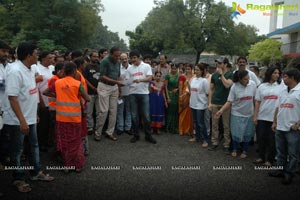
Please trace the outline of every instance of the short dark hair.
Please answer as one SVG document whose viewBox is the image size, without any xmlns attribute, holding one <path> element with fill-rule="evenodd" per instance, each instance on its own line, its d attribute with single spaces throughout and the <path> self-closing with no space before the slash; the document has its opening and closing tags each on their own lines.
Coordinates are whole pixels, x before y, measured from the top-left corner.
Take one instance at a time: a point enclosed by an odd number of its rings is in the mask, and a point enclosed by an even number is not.
<svg viewBox="0 0 300 200">
<path fill-rule="evenodd" d="M 251 69 L 251 68 L 255 69 L 253 70 L 259 73 L 259 71 L 260 71 L 258 66 L 253 65 L 253 66 L 248 67 Z"/>
<path fill-rule="evenodd" d="M 80 65 L 84 64 L 85 62 L 85 58 L 83 57 L 78 57 L 80 58 L 76 58 L 73 62 L 76 64 L 77 68 L 81 66 Z"/>
<path fill-rule="evenodd" d="M 152 55 L 148 54 L 146 54 L 143 56 L 143 60 L 148 59 L 152 59 Z"/>
<path fill-rule="evenodd" d="M 75 70 L 76 72 L 77 67 L 76 66 L 73 62 L 68 62 L 64 64 L 66 65 L 65 66 L 64 71 L 65 75 L 71 75 Z"/>
<path fill-rule="evenodd" d="M 248 75 L 248 71 L 246 70 L 239 70 L 235 72 L 233 76 L 233 81 L 234 83 L 238 82 L 246 76 Z"/>
<path fill-rule="evenodd" d="M 247 58 L 244 56 L 239 56 L 237 60 L 238 63 L 240 60 L 245 60 L 247 63 Z"/>
<path fill-rule="evenodd" d="M 111 56 L 114 52 L 119 51 L 120 51 L 120 48 L 115 46 L 113 46 L 110 50 L 110 54 Z"/>
<path fill-rule="evenodd" d="M 61 62 L 59 64 L 58 62 L 55 66 L 55 70 L 51 73 L 54 75 L 57 75 L 57 72 L 62 69 L 64 68 L 65 64 Z"/>
<path fill-rule="evenodd" d="M 297 69 L 292 69 L 285 71 L 284 74 L 291 78 L 292 77 L 293 77 L 294 81 L 295 79 L 298 84 L 300 81 L 300 71 Z"/>
<path fill-rule="evenodd" d="M 0 49 L 6 49 L 10 50 L 10 46 L 5 42 L 1 40 L 0 41 Z"/>
<path fill-rule="evenodd" d="M 106 48 L 102 48 L 100 49 L 99 49 L 98 53 L 99 55 L 102 54 L 108 50 Z"/>
<path fill-rule="evenodd" d="M 72 60 L 79 57 L 83 56 L 83 54 L 81 50 L 74 50 L 73 52 L 72 50 L 71 57 Z"/>
<path fill-rule="evenodd" d="M 38 59 L 41 63 L 42 59 L 46 58 L 49 54 L 53 54 L 49 51 L 44 51 L 40 53 L 39 56 L 39 57 Z"/>
<path fill-rule="evenodd" d="M 135 56 L 140 57 L 140 52 L 136 49 L 131 51 L 130 50 L 129 57 L 131 57 Z"/>
<path fill-rule="evenodd" d="M 22 42 L 24 43 L 20 43 L 17 49 L 17 55 L 19 60 L 22 61 L 26 59 L 28 55 L 33 55 L 35 49 L 36 51 L 37 47 L 35 44 L 34 44 L 30 42 Z"/>
</svg>

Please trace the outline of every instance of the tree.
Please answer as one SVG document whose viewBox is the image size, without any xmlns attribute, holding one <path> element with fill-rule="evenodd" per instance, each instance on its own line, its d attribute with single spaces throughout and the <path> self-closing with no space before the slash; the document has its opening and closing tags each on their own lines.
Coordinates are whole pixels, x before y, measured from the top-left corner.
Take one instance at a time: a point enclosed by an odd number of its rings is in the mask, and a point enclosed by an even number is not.
<svg viewBox="0 0 300 200">
<path fill-rule="evenodd" d="M 0 38 L 3 38 L 15 46 L 22 41 L 32 41 L 39 44 L 42 47 L 48 49 L 53 46 L 58 47 L 61 49 L 78 49 L 92 46 L 97 47 L 104 44 L 96 44 L 100 41 L 105 41 L 106 48 L 113 46 L 115 43 L 127 49 L 125 42 L 118 37 L 117 33 L 109 32 L 108 28 L 103 26 L 100 12 L 104 9 L 101 0 L 63 0 L 65 1 L 55 0 L 50 1 L 46 0 L 29 0 L 25 1 L 9 0 L 1 0 L 0 9 L 0 18 L 1 22 L 0 29 Z"/>
<path fill-rule="evenodd" d="M 226 6 L 223 2 L 216 3 L 212 0 L 155 0 L 156 7 L 151 10 L 143 22 L 137 26 L 135 32 L 126 31 L 126 35 L 131 39 L 129 41 L 131 49 L 138 48 L 141 52 L 150 53 L 156 56 L 161 52 L 174 52 L 178 53 L 192 52 L 196 54 L 196 59 L 195 63 L 198 63 L 201 53 L 206 50 L 225 55 L 245 55 L 252 44 L 258 41 L 257 28 L 241 24 L 235 25 L 230 17 L 231 9 Z"/>
<path fill-rule="evenodd" d="M 257 43 L 252 46 L 251 47 L 249 51 L 249 59 L 252 60 L 262 63 L 267 66 L 271 63 L 269 62 L 274 62 L 277 60 L 281 59 L 283 55 L 280 49 L 281 47 L 281 42 L 278 41 L 273 39 L 267 39 Z"/>
</svg>

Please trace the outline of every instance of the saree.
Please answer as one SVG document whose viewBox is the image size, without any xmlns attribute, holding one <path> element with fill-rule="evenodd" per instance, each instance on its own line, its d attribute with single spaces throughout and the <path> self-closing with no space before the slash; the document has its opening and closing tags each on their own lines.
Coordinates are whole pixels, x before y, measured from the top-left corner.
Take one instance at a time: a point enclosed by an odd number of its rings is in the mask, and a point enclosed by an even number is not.
<svg viewBox="0 0 300 200">
<path fill-rule="evenodd" d="M 179 95 L 178 105 L 179 123 L 179 135 L 191 135 L 193 132 L 193 127 L 192 112 L 190 107 L 189 106 L 190 93 L 188 91 L 188 83 L 189 79 L 188 79 L 183 75 L 182 74 L 179 78 L 179 82 L 183 82 L 183 84 L 181 92 Z M 183 94 L 187 94 L 181 98 L 180 98 Z"/>
<path fill-rule="evenodd" d="M 165 91 L 165 85 L 163 84 L 160 86 L 162 87 L 157 89 L 155 82 L 150 82 L 150 109 L 151 127 L 154 128 L 162 128 L 164 124 L 165 110 L 165 102 L 163 94 Z"/>
<path fill-rule="evenodd" d="M 85 158 L 82 144 L 81 135 L 82 126 L 81 123 L 77 123 L 61 122 L 57 121 L 56 123 L 57 137 L 57 150 L 61 152 L 64 161 L 64 165 L 67 166 L 75 166 L 76 169 L 82 169 L 84 165 L 85 161 Z"/>
<path fill-rule="evenodd" d="M 169 75 L 171 74 L 167 74 L 165 78 L 168 82 L 167 91 L 170 99 L 170 103 L 169 106 L 167 110 L 167 117 L 166 115 L 167 120 L 166 122 L 167 124 L 166 128 L 168 132 L 176 134 L 178 133 L 178 91 L 174 93 L 174 92 L 171 91 L 178 88 L 178 81 L 179 75 L 177 74 L 174 76 Z"/>
</svg>

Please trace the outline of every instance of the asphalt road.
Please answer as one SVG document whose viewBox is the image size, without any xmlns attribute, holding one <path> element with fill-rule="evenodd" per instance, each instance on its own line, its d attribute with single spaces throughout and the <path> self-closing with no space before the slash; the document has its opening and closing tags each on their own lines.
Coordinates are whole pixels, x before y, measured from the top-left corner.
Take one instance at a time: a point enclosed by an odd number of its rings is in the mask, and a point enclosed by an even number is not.
<svg viewBox="0 0 300 200">
<path fill-rule="evenodd" d="M 300 174 L 295 177 L 292 184 L 288 186 L 282 185 L 279 178 L 272 178 L 267 175 L 268 170 L 258 170 L 252 162 L 256 158 L 255 146 L 250 146 L 248 158 L 244 159 L 232 157 L 224 154 L 220 146 L 214 153 L 200 147 L 200 143 L 192 143 L 188 142 L 189 137 L 164 133 L 154 136 L 158 142 L 154 145 L 146 142 L 142 136 L 140 141 L 134 144 L 129 142 L 131 136 L 122 134 L 116 142 L 104 138 L 99 142 L 94 141 L 90 135 L 90 154 L 87 158 L 86 167 L 81 173 L 72 173 L 66 174 L 60 170 L 47 170 L 52 175 L 57 179 L 52 183 L 38 182 L 30 182 L 32 190 L 29 194 L 23 194 L 18 192 L 12 187 L 10 171 L 0 172 L 0 191 L 5 194 L 1 199 L 88 199 L 120 199 L 207 199 L 253 199 L 300 199 Z M 51 166 L 60 166 L 60 163 L 55 160 L 52 153 L 41 153 L 41 157 L 44 168 Z"/>
</svg>

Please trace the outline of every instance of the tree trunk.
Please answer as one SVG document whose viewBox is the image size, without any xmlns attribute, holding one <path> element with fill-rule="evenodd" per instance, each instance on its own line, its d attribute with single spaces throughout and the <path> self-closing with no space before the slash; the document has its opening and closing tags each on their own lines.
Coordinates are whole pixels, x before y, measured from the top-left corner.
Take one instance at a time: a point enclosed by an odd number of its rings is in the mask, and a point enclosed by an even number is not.
<svg viewBox="0 0 300 200">
<path fill-rule="evenodd" d="M 199 63 L 201 51 L 197 51 L 195 65 L 197 65 Z"/>
</svg>

